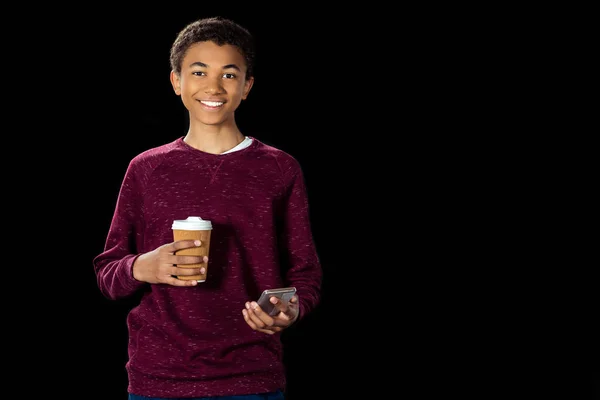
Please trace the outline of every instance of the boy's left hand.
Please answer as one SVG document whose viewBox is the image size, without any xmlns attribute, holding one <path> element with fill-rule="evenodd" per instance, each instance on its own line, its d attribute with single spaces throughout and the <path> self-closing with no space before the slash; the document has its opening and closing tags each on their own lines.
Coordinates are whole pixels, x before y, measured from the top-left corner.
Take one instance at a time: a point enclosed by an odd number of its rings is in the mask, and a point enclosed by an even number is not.
<svg viewBox="0 0 600 400">
<path fill-rule="evenodd" d="M 265 313 L 255 301 L 245 303 L 246 308 L 242 310 L 243 317 L 248 325 L 254 330 L 268 334 L 273 334 L 281 331 L 295 322 L 298 317 L 298 299 L 296 294 L 287 302 L 283 302 L 275 296 L 270 298 L 270 302 L 279 310 L 278 314 L 271 316 L 266 312 Z"/>
</svg>

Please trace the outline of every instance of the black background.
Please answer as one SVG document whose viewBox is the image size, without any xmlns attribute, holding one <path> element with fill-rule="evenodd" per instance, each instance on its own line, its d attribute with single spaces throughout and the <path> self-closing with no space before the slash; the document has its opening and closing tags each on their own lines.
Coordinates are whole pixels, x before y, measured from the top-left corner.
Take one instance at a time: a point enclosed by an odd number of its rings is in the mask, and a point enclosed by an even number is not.
<svg viewBox="0 0 600 400">
<path fill-rule="evenodd" d="M 90 145 L 95 148 L 87 165 L 95 166 L 87 173 L 94 183 L 92 196 L 97 206 L 92 217 L 93 234 L 89 238 L 89 259 L 101 249 L 111 216 L 118 188 L 129 159 L 141 150 L 167 142 L 185 134 L 187 127 L 186 112 L 169 83 L 168 51 L 177 31 L 197 17 L 209 16 L 213 13 L 199 13 L 176 17 L 156 15 L 145 18 L 129 17 L 110 22 L 111 28 L 119 31 L 121 38 L 97 43 L 99 65 L 93 65 L 94 74 L 88 78 L 99 88 L 99 96 L 106 99 L 105 103 L 90 110 L 98 134 Z M 335 74 L 333 64 L 320 72 L 311 67 L 311 33 L 295 40 L 289 36 L 294 28 L 287 26 L 285 20 L 265 25 L 259 19 L 234 13 L 220 13 L 241 22 L 256 35 L 259 56 L 256 69 L 256 82 L 249 99 L 239 109 L 238 120 L 241 131 L 292 153 L 303 165 L 309 187 L 315 236 L 324 265 L 329 264 L 327 275 L 341 267 L 335 259 L 336 248 L 325 245 L 326 239 L 340 234 L 335 228 L 339 214 L 331 212 L 337 199 L 335 176 L 345 175 L 344 167 L 323 168 L 343 136 L 333 130 L 332 120 L 326 114 L 335 112 L 322 104 L 335 102 L 335 96 L 323 96 L 326 91 L 322 86 L 326 80 L 320 74 Z M 126 341 L 125 316 L 130 304 L 114 304 L 101 298 L 95 286 L 92 274 L 88 273 L 87 280 L 92 318 L 89 339 L 95 343 L 89 350 L 94 352 L 95 376 L 90 382 L 106 398 L 126 398 Z M 328 372 L 336 369 L 323 355 L 335 351 L 331 329 L 325 327 L 321 309 L 286 335 L 286 364 L 289 369 L 289 400 L 307 398 L 319 388 L 328 386 Z M 323 309 L 327 307 L 329 277 L 324 284 Z M 289 38 L 281 44 L 281 34 Z"/>
<path fill-rule="evenodd" d="M 61 43 L 61 52 L 70 57 L 56 89 L 68 97 L 65 112 L 58 120 L 69 133 L 52 132 L 54 145 L 64 145 L 65 157 L 57 160 L 53 167 L 63 171 L 70 179 L 54 181 L 59 205 L 71 215 L 84 212 L 87 222 L 85 230 L 78 229 L 67 245 L 74 251 L 68 262 L 73 271 L 68 281 L 69 292 L 59 294 L 72 313 L 66 315 L 70 348 L 62 357 L 75 360 L 76 378 L 98 398 L 125 399 L 127 349 L 126 314 L 135 301 L 114 302 L 103 298 L 97 287 L 90 260 L 102 250 L 123 175 L 130 159 L 141 151 L 173 140 L 187 131 L 187 112 L 169 82 L 169 48 L 177 33 L 187 23 L 204 16 L 220 15 L 234 19 L 248 28 L 256 37 L 258 49 L 255 84 L 248 100 L 241 105 L 237 119 L 242 132 L 289 152 L 302 164 L 307 184 L 315 239 L 324 270 L 322 303 L 316 311 L 284 334 L 289 400 L 320 398 L 362 388 L 366 373 L 356 359 L 370 354 L 372 345 L 366 338 L 385 337 L 391 333 L 373 315 L 360 310 L 365 299 L 357 293 L 378 296 L 361 278 L 376 257 L 367 254 L 368 238 L 352 232 L 357 225 L 364 232 L 382 211 L 388 189 L 370 195 L 369 185 L 395 185 L 396 178 L 386 174 L 372 175 L 374 163 L 380 163 L 376 154 L 387 150 L 380 140 L 367 140 L 363 130 L 380 123 L 384 113 L 379 107 L 379 86 L 388 79 L 384 71 L 373 70 L 372 60 L 356 57 L 352 32 L 334 27 L 326 33 L 323 29 L 331 22 L 324 14 L 304 12 L 306 20 L 294 22 L 287 18 L 297 11 L 280 12 L 279 18 L 269 19 L 256 10 L 250 14 L 240 11 L 181 13 L 177 15 L 156 12 L 106 13 L 99 10 L 93 21 L 81 18 L 67 25 L 73 35 L 73 50 L 67 40 Z M 357 92 L 356 82 L 360 79 L 366 87 Z M 395 127 L 383 135 L 396 135 Z M 61 193 L 57 186 L 62 184 L 66 190 Z M 378 245 L 387 246 L 383 238 Z M 393 260 L 385 260 L 393 268 Z"/>
<path fill-rule="evenodd" d="M 88 5 L 79 8 L 41 7 L 11 16 L 17 31 L 4 37 L 6 54 L 4 91 L 8 106 L 5 115 L 15 133 L 5 137 L 5 202 L 19 212 L 7 213 L 6 221 L 42 220 L 44 229 L 33 234 L 25 224 L 15 250 L 6 253 L 17 264 L 34 259 L 50 272 L 42 279 L 18 278 L 18 283 L 6 288 L 7 304 L 26 298 L 19 306 L 5 309 L 11 336 L 25 343 L 12 353 L 16 378 L 35 377 L 40 384 L 27 385 L 28 392 L 53 393 L 65 398 L 83 394 L 87 398 L 126 399 L 127 314 L 134 301 L 111 301 L 101 297 L 91 261 L 103 248 L 122 179 L 130 159 L 140 152 L 183 136 L 188 128 L 186 111 L 169 83 L 169 49 L 179 30 L 197 18 L 219 15 L 239 21 L 256 36 L 258 50 L 254 86 L 248 100 L 241 105 L 237 119 L 242 132 L 291 153 L 301 163 L 307 184 L 315 239 L 324 270 L 322 302 L 316 311 L 284 334 L 289 400 L 326 398 L 389 390 L 376 382 L 397 371 L 395 353 L 403 353 L 404 360 L 415 350 L 396 346 L 399 337 L 417 337 L 422 331 L 395 325 L 399 319 L 416 315 L 417 300 L 406 295 L 421 283 L 404 279 L 393 285 L 393 275 L 410 275 L 413 267 L 399 269 L 401 258 L 412 263 L 419 254 L 415 250 L 428 226 L 418 228 L 409 221 L 426 217 L 422 210 L 409 215 L 398 210 L 426 199 L 416 172 L 429 169 L 428 162 L 414 158 L 422 150 L 405 146 L 414 140 L 403 134 L 405 128 L 393 123 L 399 109 L 406 110 L 408 104 L 401 96 L 410 86 L 399 79 L 384 50 L 397 48 L 386 31 L 369 46 L 363 39 L 382 21 L 378 14 L 326 12 L 309 7 L 275 8 L 196 7 L 192 10 L 136 9 Z M 409 306 L 398 309 L 399 297 L 407 297 Z M 381 357 L 387 357 L 386 367 L 378 367 Z M 407 187 L 412 187 L 414 195 L 406 196 Z"/>
<path fill-rule="evenodd" d="M 104 300 L 97 287 L 91 261 L 102 250 L 123 174 L 130 159 L 141 151 L 184 135 L 187 127 L 186 111 L 169 84 L 168 50 L 178 31 L 196 18 L 217 15 L 233 18 L 253 31 L 259 44 L 255 86 L 237 113 L 241 131 L 289 152 L 302 164 L 307 183 L 314 234 L 324 270 L 323 300 L 316 312 L 284 334 L 290 400 L 407 395 L 409 399 L 448 396 L 483 398 L 565 392 L 564 398 L 599 398 L 597 329 L 594 325 L 598 297 L 586 263 L 558 263 L 558 274 L 548 273 L 557 262 L 554 250 L 535 246 L 531 239 L 539 233 L 531 215 L 543 202 L 528 197 L 540 176 L 555 177 L 544 163 L 531 170 L 518 163 L 523 154 L 533 160 L 540 152 L 537 146 L 527 147 L 528 130 L 512 120 L 524 86 L 509 85 L 520 77 L 531 47 L 507 36 L 517 28 L 502 18 L 495 26 L 490 13 L 430 7 L 395 9 L 375 4 L 325 10 L 315 5 L 216 7 L 173 4 L 171 9 L 147 7 L 130 9 L 88 3 L 83 7 L 37 6 L 3 15 L 14 26 L 3 37 L 3 94 L 5 105 L 4 199 L 7 209 L 5 230 L 31 220 L 43 222 L 44 229 L 32 235 L 29 225 L 5 249 L 10 276 L 5 287 L 5 331 L 20 346 L 7 346 L 6 355 L 15 354 L 9 370 L 25 383 L 24 390 L 72 398 L 126 399 L 126 313 L 133 303 Z M 49 271 L 43 278 L 14 277 L 15 268 L 32 263 Z M 368 228 L 368 236 L 353 234 L 356 225 Z M 571 275 L 564 271 L 572 265 L 584 265 Z M 529 109 L 533 96 L 522 108 Z"/>
</svg>

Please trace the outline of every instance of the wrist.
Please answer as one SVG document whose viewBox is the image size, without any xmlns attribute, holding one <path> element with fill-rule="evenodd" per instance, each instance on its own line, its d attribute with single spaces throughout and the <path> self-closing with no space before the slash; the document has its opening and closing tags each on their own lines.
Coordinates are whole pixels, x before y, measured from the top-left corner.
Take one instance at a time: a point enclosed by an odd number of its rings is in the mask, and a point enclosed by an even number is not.
<svg viewBox="0 0 600 400">
<path fill-rule="evenodd" d="M 141 278 L 140 273 L 141 270 L 139 261 L 140 257 L 139 256 L 134 259 L 134 261 L 131 267 L 131 274 L 130 274 L 133 279 L 140 282 L 141 282 L 145 281 Z"/>
</svg>

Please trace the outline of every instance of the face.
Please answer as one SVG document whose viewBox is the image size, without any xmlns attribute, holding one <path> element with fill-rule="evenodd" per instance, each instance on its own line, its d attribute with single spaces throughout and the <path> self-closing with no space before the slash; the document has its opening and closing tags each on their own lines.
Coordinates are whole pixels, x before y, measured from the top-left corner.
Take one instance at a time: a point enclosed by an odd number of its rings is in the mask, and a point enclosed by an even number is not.
<svg viewBox="0 0 600 400">
<path fill-rule="evenodd" d="M 183 103 L 190 113 L 190 118 L 207 125 L 221 125 L 234 120 L 234 113 L 242 101 L 246 99 L 253 83 L 253 78 L 245 80 L 246 64 L 244 59 L 235 46 L 228 45 L 220 46 L 212 42 L 199 42 L 189 48 L 183 60 L 180 76 L 171 71 L 171 82 L 176 94 L 180 96 Z"/>
</svg>

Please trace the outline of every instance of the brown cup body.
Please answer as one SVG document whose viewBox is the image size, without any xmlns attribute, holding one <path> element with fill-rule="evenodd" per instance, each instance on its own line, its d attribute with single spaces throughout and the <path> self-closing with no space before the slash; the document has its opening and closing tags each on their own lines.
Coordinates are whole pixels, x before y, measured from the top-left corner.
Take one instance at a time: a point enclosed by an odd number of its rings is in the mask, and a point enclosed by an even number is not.
<svg viewBox="0 0 600 400">
<path fill-rule="evenodd" d="M 177 251 L 176 254 L 177 255 L 209 256 L 211 234 L 211 230 L 183 230 L 173 229 L 174 241 L 183 240 L 200 240 L 202 244 L 198 247 L 188 248 Z M 208 263 L 203 262 L 198 264 L 182 264 L 177 266 L 180 268 L 199 268 L 203 266 L 206 270 L 205 274 L 191 275 L 179 275 L 177 279 L 186 280 L 190 280 L 205 281 L 208 273 Z"/>
</svg>

